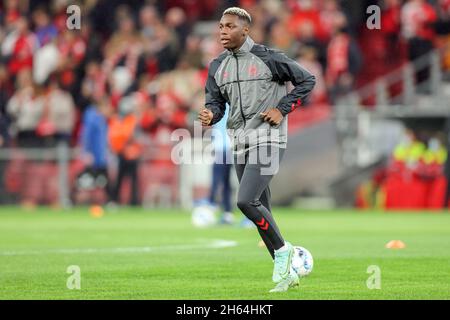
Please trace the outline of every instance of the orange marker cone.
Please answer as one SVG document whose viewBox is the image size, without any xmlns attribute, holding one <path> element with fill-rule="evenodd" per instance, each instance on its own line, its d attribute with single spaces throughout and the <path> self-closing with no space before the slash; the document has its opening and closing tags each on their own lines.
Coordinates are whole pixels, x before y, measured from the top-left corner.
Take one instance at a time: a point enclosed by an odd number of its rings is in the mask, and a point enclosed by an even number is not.
<svg viewBox="0 0 450 320">
<path fill-rule="evenodd" d="M 94 218 L 100 218 L 104 215 L 104 211 L 102 207 L 98 205 L 93 205 L 95 206 L 91 206 L 89 212 L 90 210 L 90 215 Z"/>
<path fill-rule="evenodd" d="M 391 249 L 402 249 L 406 247 L 405 243 L 403 241 L 399 240 L 390 240 L 385 246 L 386 248 Z"/>
</svg>

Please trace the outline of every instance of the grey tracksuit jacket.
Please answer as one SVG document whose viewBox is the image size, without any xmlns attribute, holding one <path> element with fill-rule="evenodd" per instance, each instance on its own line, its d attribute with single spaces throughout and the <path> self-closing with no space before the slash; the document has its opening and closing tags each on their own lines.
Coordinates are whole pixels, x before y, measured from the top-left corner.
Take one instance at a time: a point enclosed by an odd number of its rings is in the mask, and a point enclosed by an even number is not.
<svg viewBox="0 0 450 320">
<path fill-rule="evenodd" d="M 256 43 L 248 36 L 240 49 L 235 52 L 227 50 L 210 63 L 205 91 L 206 93 L 205 106 L 213 112 L 213 119 L 211 124 L 215 124 L 223 117 L 227 102 L 230 107 L 227 123 L 227 128 L 233 143 L 233 151 L 238 152 L 245 151 L 261 145 L 276 145 L 282 148 L 286 148 L 288 119 L 287 114 L 304 104 L 307 97 L 315 85 L 315 77 L 294 61 L 281 52 Z M 260 113 L 274 107 L 278 108 L 284 117 L 279 126 L 272 126 L 261 117 Z M 294 89 L 288 94 L 286 82 L 292 81 Z"/>
</svg>

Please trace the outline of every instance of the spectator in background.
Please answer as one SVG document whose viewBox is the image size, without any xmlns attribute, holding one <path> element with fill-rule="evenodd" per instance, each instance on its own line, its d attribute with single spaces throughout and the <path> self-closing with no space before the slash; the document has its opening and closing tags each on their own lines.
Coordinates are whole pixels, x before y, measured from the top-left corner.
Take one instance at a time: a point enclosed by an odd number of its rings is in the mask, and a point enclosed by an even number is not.
<svg viewBox="0 0 450 320">
<path fill-rule="evenodd" d="M 89 12 L 90 5 L 98 1 L 86 1 L 82 4 L 78 3 L 73 3 L 73 1 L 67 0 L 55 0 L 46 5 L 37 9 L 44 8 L 44 12 L 48 13 L 50 19 L 49 24 L 55 27 L 58 33 L 62 31 L 67 28 L 67 21 L 68 13 L 66 12 L 68 7 L 72 4 L 79 4 L 82 11 L 83 17 L 87 17 L 88 19 L 82 19 L 81 23 L 89 19 Z M 46 9 L 50 9 L 47 11 Z"/>
<path fill-rule="evenodd" d="M 130 205 L 138 205 L 138 163 L 142 150 L 139 140 L 139 120 L 135 114 L 137 105 L 134 97 L 128 96 L 121 99 L 118 110 L 118 114 L 111 118 L 108 135 L 109 142 L 112 152 L 118 156 L 118 173 L 115 183 L 113 187 L 111 200 L 114 205 L 119 202 L 120 191 L 125 177 L 129 177 L 131 181 L 131 194 Z"/>
<path fill-rule="evenodd" d="M 79 31 L 75 30 L 62 29 L 58 35 L 56 44 L 59 52 L 60 58 L 58 61 L 58 67 L 59 81 L 61 88 L 70 92 L 74 98 L 79 91 L 79 87 L 81 80 L 81 75 L 78 70 L 83 63 L 86 53 L 86 43 Z"/>
<path fill-rule="evenodd" d="M 213 34 L 204 38 L 203 39 L 201 45 L 202 52 L 203 54 L 202 63 L 205 70 L 207 72 L 206 68 L 213 59 L 223 51 L 223 48 L 220 43 L 217 39 L 219 39 L 219 32 L 216 30 Z M 207 74 L 205 74 L 204 82 L 206 82 L 206 78 Z"/>
<path fill-rule="evenodd" d="M 36 131 L 43 113 L 45 99 L 41 88 L 33 84 L 31 72 L 28 68 L 20 71 L 17 76 L 16 83 L 16 91 L 7 104 L 7 112 L 12 120 L 13 128 L 16 134 L 18 146 L 21 147 L 39 147 L 41 142 Z"/>
<path fill-rule="evenodd" d="M 13 31 L 11 30 L 14 29 L 15 23 L 21 16 L 21 11 L 23 11 L 23 5 L 21 9 L 21 4 L 19 0 L 6 0 L 4 1 L 3 2 L 4 6 L 3 8 L 3 12 L 1 12 L 0 19 L 2 19 L 7 32 Z"/>
<path fill-rule="evenodd" d="M 8 128 L 8 124 L 9 124 L 5 114 L 4 113 L 0 113 L 0 148 L 8 146 L 9 140 Z"/>
<path fill-rule="evenodd" d="M 342 15 L 342 11 L 337 0 L 325 0 L 323 3 L 323 7 L 320 11 L 319 15 L 320 19 L 320 31 L 318 35 L 318 39 L 322 42 L 329 41 L 333 34 L 335 19 L 339 19 L 339 16 Z M 384 20 L 384 15 L 383 18 Z"/>
<path fill-rule="evenodd" d="M 187 16 L 187 21 L 192 22 L 203 19 L 207 19 L 212 17 L 216 11 L 219 4 L 219 0 L 198 0 L 194 1 L 178 0 L 167 0 L 163 2 L 162 7 L 167 10 L 174 7 L 178 7 L 183 9 Z"/>
<path fill-rule="evenodd" d="M 325 67 L 326 61 L 326 49 L 323 43 L 315 37 L 314 32 L 313 26 L 310 22 L 306 22 L 300 26 L 299 31 L 299 37 L 297 40 L 297 46 L 296 50 L 300 49 L 305 46 L 314 48 L 316 52 L 316 56 L 321 65 Z"/>
<path fill-rule="evenodd" d="M 448 35 L 449 32 L 450 34 L 450 0 L 438 0 L 437 6 L 437 10 L 438 20 L 436 24 L 436 33 L 442 35 Z"/>
<path fill-rule="evenodd" d="M 3 109 L 3 102 L 0 94 L 0 149 L 7 147 L 9 147 L 9 135 L 8 130 L 9 126 L 9 122 Z M 4 173 L 5 165 L 4 161 L 0 158 L 0 190 L 4 190 L 4 180 L 5 182 Z M 2 85 L 2 69 L 0 64 L 0 88 L 3 92 Z M 2 195 L 7 193 L 2 192 L 0 195 L 0 200 L 6 200 L 6 198 Z"/>
<path fill-rule="evenodd" d="M 48 78 L 50 74 L 57 70 L 60 63 L 60 59 L 62 58 L 56 45 L 56 40 L 53 40 L 37 50 L 34 56 L 33 65 L 33 77 L 35 82 L 39 84 L 43 84 Z"/>
<path fill-rule="evenodd" d="M 292 34 L 286 31 L 286 25 L 285 21 L 279 20 L 272 24 L 270 29 L 268 42 L 270 46 L 276 48 L 285 52 L 289 55 L 291 55 L 295 52 L 296 48 L 296 43 L 293 38 Z"/>
<path fill-rule="evenodd" d="M 5 108 L 8 98 L 7 96 L 8 94 L 6 86 L 6 78 L 7 74 L 4 66 L 0 65 L 0 148 L 8 145 L 9 139 L 9 135 L 8 130 L 9 126 L 9 122 L 7 117 Z"/>
<path fill-rule="evenodd" d="M 312 0 L 299 0 L 293 5 L 293 9 L 292 14 L 289 18 L 288 27 L 288 31 L 293 34 L 296 39 L 301 37 L 300 30 L 304 24 L 310 24 L 313 31 L 312 32 L 315 38 L 322 34 L 319 10 L 317 8 L 317 4 Z"/>
<path fill-rule="evenodd" d="M 186 43 L 186 40 L 191 31 L 191 29 L 187 21 L 185 13 L 180 7 L 173 7 L 166 12 L 165 19 L 165 25 L 169 27 L 176 35 L 178 44 L 180 47 L 184 47 Z"/>
<path fill-rule="evenodd" d="M 69 144 L 75 121 L 75 105 L 72 96 L 66 91 L 61 89 L 57 78 L 50 78 L 46 99 L 45 109 L 48 114 L 48 119 L 52 124 L 54 128 L 53 139 L 52 145 L 58 142 L 64 142 Z"/>
<path fill-rule="evenodd" d="M 53 24 L 47 11 L 43 6 L 33 11 L 32 17 L 35 27 L 35 32 L 40 46 L 43 46 L 52 41 L 58 35 L 58 31 L 55 25 Z"/>
<path fill-rule="evenodd" d="M 446 132 L 445 130 L 446 136 L 447 144 L 446 148 L 448 153 L 447 158 L 445 164 L 445 168 L 444 172 L 447 182 L 445 198 L 444 203 L 444 208 L 448 208 L 450 204 L 450 152 L 450 117 L 448 117 L 446 125 Z"/>
<path fill-rule="evenodd" d="M 7 116 L 6 106 L 9 99 L 12 95 L 14 91 L 14 89 L 12 85 L 10 80 L 9 82 L 7 69 L 4 64 L 0 64 L 0 114 L 4 116 L 3 117 L 5 120 Z"/>
<path fill-rule="evenodd" d="M 176 64 L 178 46 L 176 33 L 163 24 L 157 10 L 152 6 L 143 6 L 139 14 L 139 19 L 141 27 L 141 35 L 143 43 L 143 48 L 147 69 L 153 77 L 158 73 L 170 70 L 174 68 Z M 180 21 L 176 21 L 171 24 L 177 23 Z"/>
<path fill-rule="evenodd" d="M 201 69 L 203 66 L 203 54 L 201 48 L 201 43 L 202 39 L 200 37 L 193 35 L 189 35 L 186 40 L 186 48 L 184 53 L 182 56 L 182 61 L 186 63 L 185 69 L 190 68 Z"/>
<path fill-rule="evenodd" d="M 313 104 L 327 103 L 327 95 L 326 86 L 323 74 L 323 69 L 321 65 L 317 59 L 317 52 L 315 48 L 306 46 L 300 49 L 299 57 L 297 60 L 302 66 L 315 76 L 316 80 L 316 84 L 311 94 L 310 99 L 310 104 L 315 105 Z"/>
<path fill-rule="evenodd" d="M 434 24 L 437 20 L 437 15 L 434 8 L 424 0 L 410 0 L 401 8 L 401 13 L 402 33 L 408 44 L 408 57 L 411 62 L 427 54 L 432 50 L 434 46 L 433 42 L 435 38 Z M 429 74 L 429 67 L 416 72 L 416 81 L 420 83 L 427 79 Z M 430 89 L 422 86 L 417 89 L 422 91 L 424 93 L 428 93 Z"/>
<path fill-rule="evenodd" d="M 160 49 L 161 45 L 157 42 L 156 31 L 162 23 L 158 13 L 155 7 L 150 5 L 146 5 L 139 11 L 140 34 L 142 41 L 145 64 L 147 73 L 152 77 L 154 77 L 158 74 L 159 70 L 158 66 L 157 53 Z"/>
<path fill-rule="evenodd" d="M 149 77 L 143 74 L 139 82 L 139 89 L 134 95 L 136 99 L 137 105 L 137 114 L 140 120 L 139 123 L 140 128 L 145 132 L 149 134 L 152 134 L 158 125 L 158 121 L 157 114 L 155 110 L 155 106 L 151 97 L 148 93 Z"/>
<path fill-rule="evenodd" d="M 107 163 L 108 141 L 108 119 L 112 114 L 112 108 L 106 98 L 88 106 L 83 116 L 81 133 L 80 138 L 80 142 L 82 153 L 82 160 L 85 165 L 85 169 L 80 176 L 87 175 L 91 177 L 90 181 L 93 181 L 94 185 L 89 187 L 99 187 L 104 189 L 106 195 L 109 197 L 110 193 L 110 185 L 108 177 Z"/>
<path fill-rule="evenodd" d="M 94 101 L 98 101 L 104 97 L 106 93 L 106 76 L 101 67 L 101 63 L 96 60 L 92 60 L 87 62 L 85 66 L 84 77 L 81 83 L 81 93 L 78 98 L 79 106 L 83 111 L 86 108 Z"/>
<path fill-rule="evenodd" d="M 102 40 L 97 32 L 93 29 L 92 24 L 89 20 L 85 19 L 81 21 L 80 38 L 84 41 L 85 45 L 85 49 L 86 51 L 84 59 L 85 61 L 98 60 L 102 60 Z"/>
<path fill-rule="evenodd" d="M 181 106 L 181 101 L 175 93 L 172 91 L 158 94 L 156 101 L 156 108 L 158 116 L 159 124 L 158 128 L 156 132 L 156 138 L 163 144 L 170 144 L 170 134 L 175 128 L 185 127 L 186 123 L 185 114 Z"/>
<path fill-rule="evenodd" d="M 13 29 L 8 34 L 2 42 L 2 58 L 8 61 L 8 72 L 13 79 L 19 72 L 25 69 L 31 69 L 33 65 L 33 56 L 39 46 L 39 43 L 34 33 L 30 31 L 28 22 L 25 17 L 21 17 L 15 20 Z"/>
<path fill-rule="evenodd" d="M 384 34 L 386 46 L 386 63 L 393 64 L 397 62 L 401 57 L 399 54 L 390 54 L 393 52 L 400 52 L 400 42 L 401 20 L 401 5 L 400 0 L 385 0 L 383 9 L 382 14 L 383 19 L 381 19 L 381 32 Z"/>
<path fill-rule="evenodd" d="M 450 70 L 450 0 L 438 0 L 438 6 L 437 11 L 439 18 L 436 24 L 436 32 L 439 37 L 438 40 L 441 43 L 440 48 L 442 49 L 443 61 L 443 69 L 448 73 Z"/>
<path fill-rule="evenodd" d="M 13 90 L 10 85 L 8 79 L 8 73 L 4 65 L 0 64 L 0 148 L 7 147 L 9 146 L 10 139 L 9 134 L 10 121 L 6 110 L 6 106 L 11 95 Z M 3 164 L 0 163 L 0 185 L 3 180 L 3 173 L 2 175 L 3 168 Z"/>
<path fill-rule="evenodd" d="M 155 34 L 156 29 L 161 23 L 158 11 L 154 6 L 148 5 L 144 5 L 141 9 L 139 13 L 139 19 L 141 34 L 143 38 L 148 38 L 150 41 Z"/>
<path fill-rule="evenodd" d="M 329 91 L 329 96 L 332 102 L 335 103 L 339 96 L 348 93 L 353 89 L 356 77 L 361 65 L 361 54 L 357 45 L 350 35 L 348 30 L 346 17 L 342 14 L 339 19 L 335 19 L 334 33 L 328 46 L 327 51 L 327 68 L 325 76 L 326 83 Z"/>
<path fill-rule="evenodd" d="M 156 55 L 158 71 L 161 72 L 166 72 L 171 70 L 175 68 L 180 47 L 174 32 L 164 25 L 159 25 L 155 33 L 156 41 L 152 47 L 152 48 Z"/>
<path fill-rule="evenodd" d="M 135 23 L 130 13 L 125 12 L 117 16 L 118 29 L 113 34 L 105 46 L 105 59 L 106 57 L 105 65 L 107 72 L 112 71 L 117 66 L 125 66 L 133 77 L 137 77 L 144 71 L 141 65 L 142 61 L 140 61 L 143 48 L 142 47 L 140 36 L 135 27 Z"/>
</svg>

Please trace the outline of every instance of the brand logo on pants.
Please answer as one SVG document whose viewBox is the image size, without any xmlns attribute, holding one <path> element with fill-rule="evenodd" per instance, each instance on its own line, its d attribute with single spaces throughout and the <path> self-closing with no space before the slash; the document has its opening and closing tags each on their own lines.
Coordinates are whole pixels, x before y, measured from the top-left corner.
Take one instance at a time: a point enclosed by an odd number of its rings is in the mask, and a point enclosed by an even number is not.
<svg viewBox="0 0 450 320">
<path fill-rule="evenodd" d="M 260 225 L 260 229 L 265 230 L 267 230 L 269 225 L 268 222 L 267 223 L 263 217 L 261 220 L 262 221 L 260 221 L 256 223 L 259 227 Z"/>
</svg>

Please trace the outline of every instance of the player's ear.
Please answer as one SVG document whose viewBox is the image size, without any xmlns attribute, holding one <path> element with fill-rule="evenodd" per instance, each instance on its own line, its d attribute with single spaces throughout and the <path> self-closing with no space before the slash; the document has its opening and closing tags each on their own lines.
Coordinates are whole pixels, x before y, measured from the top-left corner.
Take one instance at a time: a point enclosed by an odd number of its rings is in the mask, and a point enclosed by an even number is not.
<svg viewBox="0 0 450 320">
<path fill-rule="evenodd" d="M 247 24 L 245 27 L 244 25 L 243 32 L 243 36 L 247 36 L 249 33 L 249 28 Z"/>
</svg>

